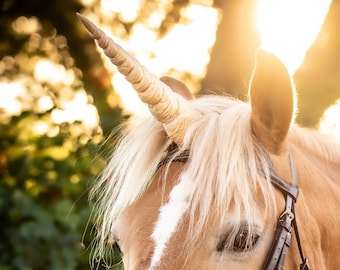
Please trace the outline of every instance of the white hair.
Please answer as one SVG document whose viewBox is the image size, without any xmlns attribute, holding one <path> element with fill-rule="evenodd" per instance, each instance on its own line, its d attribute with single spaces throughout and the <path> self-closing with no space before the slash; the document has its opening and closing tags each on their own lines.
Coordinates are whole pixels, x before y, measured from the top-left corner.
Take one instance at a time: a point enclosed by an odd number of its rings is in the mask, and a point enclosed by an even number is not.
<svg viewBox="0 0 340 270">
<path fill-rule="evenodd" d="M 208 221 L 212 216 L 221 217 L 223 221 L 232 205 L 233 213 L 239 222 L 235 224 L 235 233 L 239 228 L 242 218 L 252 217 L 249 220 L 255 220 L 252 216 L 256 207 L 253 188 L 258 187 L 257 194 L 263 195 L 263 200 L 266 204 L 266 211 L 273 206 L 273 190 L 270 183 L 271 164 L 268 156 L 252 133 L 250 119 L 251 109 L 249 104 L 228 97 L 214 96 L 207 96 L 190 101 L 191 105 L 202 114 L 201 118 L 194 120 L 187 130 L 182 144 L 173 155 L 174 158 L 190 148 L 189 157 L 185 171 L 186 177 L 193 179 L 192 191 L 190 199 L 190 208 L 188 209 L 190 242 L 198 239 Z M 167 148 L 172 142 L 167 137 L 161 124 L 151 117 L 138 126 L 126 129 L 122 134 L 111 159 L 92 191 L 92 198 L 96 199 L 95 208 L 95 214 L 97 218 L 97 242 L 96 253 L 99 257 L 104 254 L 115 220 L 122 211 L 139 197 L 147 187 L 152 179 L 159 163 L 162 159 Z"/>
</svg>

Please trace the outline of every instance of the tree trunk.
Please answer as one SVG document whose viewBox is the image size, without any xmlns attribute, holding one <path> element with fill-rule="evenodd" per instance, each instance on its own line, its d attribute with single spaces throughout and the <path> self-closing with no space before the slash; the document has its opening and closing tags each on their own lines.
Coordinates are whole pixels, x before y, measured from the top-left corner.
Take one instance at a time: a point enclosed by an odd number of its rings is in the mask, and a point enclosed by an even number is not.
<svg viewBox="0 0 340 270">
<path fill-rule="evenodd" d="M 214 5 L 221 10 L 223 16 L 217 32 L 216 41 L 212 51 L 210 63 L 208 64 L 206 77 L 202 82 L 201 93 L 228 94 L 243 99 L 246 97 L 248 84 L 254 64 L 255 52 L 260 43 L 259 36 L 255 28 L 255 14 L 254 10 L 258 0 L 215 0 Z"/>
<path fill-rule="evenodd" d="M 297 122 L 303 126 L 313 127 L 317 126 L 325 110 L 335 102 L 335 100 L 340 98 L 340 33 L 339 29 L 340 21 L 340 0 L 333 0 L 323 26 L 315 42 L 307 53 L 303 63 L 294 75 L 298 96 L 298 102 L 299 112 L 297 118 Z"/>
</svg>

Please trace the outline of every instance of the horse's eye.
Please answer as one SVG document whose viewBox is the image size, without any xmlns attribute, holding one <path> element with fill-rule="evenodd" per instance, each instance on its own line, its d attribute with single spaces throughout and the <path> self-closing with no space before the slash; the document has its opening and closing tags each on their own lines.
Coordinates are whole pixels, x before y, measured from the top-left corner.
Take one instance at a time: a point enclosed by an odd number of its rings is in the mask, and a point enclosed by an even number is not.
<svg viewBox="0 0 340 270">
<path fill-rule="evenodd" d="M 236 235 L 233 243 L 232 250 L 236 252 L 239 252 L 248 251 L 254 248 L 258 241 L 260 237 L 259 234 L 255 233 L 251 233 L 249 236 L 249 232 L 246 230 L 240 230 Z"/>
<path fill-rule="evenodd" d="M 243 252 L 252 250 L 256 245 L 260 237 L 259 233 L 253 232 L 249 233 L 248 229 L 243 229 L 241 228 L 237 233 L 237 234 L 232 237 L 229 235 L 223 236 L 217 246 L 217 251 L 222 252 L 226 250 L 232 251 L 235 252 Z"/>
</svg>

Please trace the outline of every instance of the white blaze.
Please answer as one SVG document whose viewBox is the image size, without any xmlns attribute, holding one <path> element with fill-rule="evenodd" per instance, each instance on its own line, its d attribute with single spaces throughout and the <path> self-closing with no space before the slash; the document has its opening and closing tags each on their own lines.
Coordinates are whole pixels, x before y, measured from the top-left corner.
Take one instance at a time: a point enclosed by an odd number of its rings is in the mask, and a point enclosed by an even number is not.
<svg viewBox="0 0 340 270">
<path fill-rule="evenodd" d="M 154 230 L 152 234 L 152 237 L 155 242 L 155 248 L 150 267 L 151 270 L 158 265 L 168 242 L 175 231 L 186 210 L 187 210 L 192 189 L 192 181 L 185 175 L 183 175 L 180 182 L 175 186 L 173 188 L 170 194 L 168 203 L 164 204 L 160 209 L 160 213 Z"/>
</svg>

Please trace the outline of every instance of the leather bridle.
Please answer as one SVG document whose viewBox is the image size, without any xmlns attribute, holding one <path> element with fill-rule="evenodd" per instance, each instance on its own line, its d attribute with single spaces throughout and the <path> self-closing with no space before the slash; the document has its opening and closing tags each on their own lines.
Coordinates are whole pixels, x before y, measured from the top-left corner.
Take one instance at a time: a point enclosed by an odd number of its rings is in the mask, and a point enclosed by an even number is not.
<svg viewBox="0 0 340 270">
<path fill-rule="evenodd" d="M 263 270 L 282 270 L 283 268 L 286 256 L 291 243 L 291 238 L 292 230 L 294 230 L 297 242 L 302 263 L 300 265 L 300 270 L 311 270 L 308 261 L 303 252 L 299 235 L 297 222 L 295 212 L 294 204 L 296 201 L 298 196 L 299 190 L 297 186 L 290 183 L 272 173 L 271 176 L 271 182 L 273 186 L 277 189 L 284 195 L 285 199 L 285 208 L 279 217 L 277 224 L 273 242 L 270 249 L 263 267 Z M 292 182 L 296 184 L 297 182 L 297 178 L 295 166 L 292 156 L 289 156 L 290 163 Z"/>
<path fill-rule="evenodd" d="M 287 253 L 291 243 L 292 230 L 294 230 L 295 235 L 298 246 L 301 259 L 300 270 L 311 270 L 308 260 L 304 255 L 301 244 L 296 218 L 294 205 L 297 199 L 299 191 L 297 184 L 297 176 L 293 157 L 289 155 L 290 166 L 291 172 L 292 184 L 279 177 L 273 173 L 271 175 L 271 184 L 285 196 L 285 208 L 279 217 L 278 220 L 274 237 L 273 242 L 269 251 L 262 269 L 265 270 L 283 270 L 284 265 Z M 158 168 L 170 162 L 181 162 L 186 163 L 189 157 L 189 151 L 186 151 L 172 159 L 172 155 L 178 147 L 174 143 L 168 147 L 166 157 L 158 164 Z"/>
</svg>

